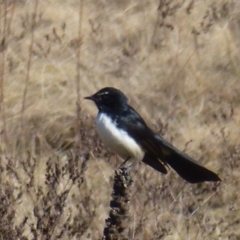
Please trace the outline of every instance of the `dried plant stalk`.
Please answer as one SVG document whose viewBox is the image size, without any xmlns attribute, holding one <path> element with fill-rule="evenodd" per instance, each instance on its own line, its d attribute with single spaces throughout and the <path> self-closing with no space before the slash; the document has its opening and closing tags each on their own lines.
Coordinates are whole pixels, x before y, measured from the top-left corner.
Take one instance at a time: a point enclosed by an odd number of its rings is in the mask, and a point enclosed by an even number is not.
<svg viewBox="0 0 240 240">
<path fill-rule="evenodd" d="M 106 222 L 103 234 L 103 240 L 117 240 L 122 239 L 120 240 L 129 239 L 124 235 L 126 235 L 129 217 L 130 202 L 132 189 L 132 185 L 133 181 L 130 179 L 129 172 L 125 171 L 121 169 L 117 169 L 115 172 L 115 176 L 113 185 L 113 189 L 112 198 L 110 202 L 110 205 L 111 209 L 109 213 L 109 218 L 106 219 Z"/>
</svg>

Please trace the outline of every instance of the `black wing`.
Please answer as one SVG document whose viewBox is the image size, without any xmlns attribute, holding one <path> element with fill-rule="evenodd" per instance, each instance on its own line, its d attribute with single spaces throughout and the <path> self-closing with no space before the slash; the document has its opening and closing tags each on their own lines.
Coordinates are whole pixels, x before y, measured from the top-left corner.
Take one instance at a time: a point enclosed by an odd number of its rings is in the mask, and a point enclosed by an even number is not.
<svg viewBox="0 0 240 240">
<path fill-rule="evenodd" d="M 156 170 L 162 173 L 166 174 L 167 172 L 166 163 L 165 165 L 164 160 L 160 161 L 159 158 L 159 154 L 156 147 L 152 146 L 151 141 L 153 137 L 153 132 L 148 127 L 145 122 L 142 118 L 133 108 L 129 106 L 130 107 L 121 113 L 116 121 L 119 127 L 125 130 L 131 136 L 143 147 L 146 152 L 144 157 L 142 161 Z"/>
<path fill-rule="evenodd" d="M 206 181 L 221 181 L 217 174 L 207 169 L 186 154 L 180 151 L 176 148 L 169 142 L 165 140 L 160 136 L 152 131 L 141 117 L 133 108 L 129 107 L 129 109 L 119 118 L 117 122 L 120 127 L 125 129 L 143 148 L 146 152 L 145 158 L 142 160 L 147 164 L 157 170 L 163 173 L 167 173 L 166 165 L 170 165 L 179 175 L 187 181 L 191 183 L 196 183 Z M 161 161 L 160 163 L 159 158 Z"/>
</svg>

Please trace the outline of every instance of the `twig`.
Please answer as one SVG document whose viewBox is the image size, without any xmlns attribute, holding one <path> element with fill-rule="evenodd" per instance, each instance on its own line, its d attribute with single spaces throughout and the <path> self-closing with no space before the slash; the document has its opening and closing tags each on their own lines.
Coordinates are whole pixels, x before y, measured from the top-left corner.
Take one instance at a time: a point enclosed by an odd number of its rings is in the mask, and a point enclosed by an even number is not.
<svg viewBox="0 0 240 240">
<path fill-rule="evenodd" d="M 32 61 L 32 57 L 34 41 L 36 24 L 36 18 L 38 9 L 38 5 L 39 1 L 37 0 L 35 2 L 33 19 L 32 20 L 31 37 L 29 49 L 29 57 L 27 63 L 27 72 L 25 81 L 25 85 L 23 95 L 21 113 L 21 132 L 20 137 L 22 136 L 25 128 L 25 118 L 24 118 L 26 107 L 26 101 L 30 79 L 30 72 Z"/>
<path fill-rule="evenodd" d="M 80 0 L 79 7 L 79 15 L 78 34 L 77 44 L 76 59 L 76 70 L 77 74 L 76 79 L 76 86 L 77 104 L 77 117 L 76 122 L 77 140 L 77 144 L 80 145 L 81 143 L 80 127 L 81 127 L 79 122 L 81 111 L 81 97 L 80 93 L 81 83 L 80 62 L 81 56 L 81 48 L 82 42 L 81 44 L 82 34 L 82 28 L 83 10 L 83 0 Z"/>
</svg>

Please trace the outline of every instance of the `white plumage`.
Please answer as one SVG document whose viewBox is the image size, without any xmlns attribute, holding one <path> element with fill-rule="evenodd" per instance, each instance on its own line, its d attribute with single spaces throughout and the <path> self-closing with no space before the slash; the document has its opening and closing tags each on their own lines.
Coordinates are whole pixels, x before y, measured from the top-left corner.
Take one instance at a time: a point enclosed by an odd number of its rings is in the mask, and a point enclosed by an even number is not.
<svg viewBox="0 0 240 240">
<path fill-rule="evenodd" d="M 104 113 L 99 113 L 96 119 L 96 127 L 99 135 L 106 146 L 119 155 L 125 160 L 130 157 L 130 158 L 134 158 L 136 160 L 142 160 L 144 156 L 144 152 L 140 146 L 136 143 L 134 139 L 130 137 L 126 131 L 117 128 L 116 123 L 109 117 Z"/>
</svg>

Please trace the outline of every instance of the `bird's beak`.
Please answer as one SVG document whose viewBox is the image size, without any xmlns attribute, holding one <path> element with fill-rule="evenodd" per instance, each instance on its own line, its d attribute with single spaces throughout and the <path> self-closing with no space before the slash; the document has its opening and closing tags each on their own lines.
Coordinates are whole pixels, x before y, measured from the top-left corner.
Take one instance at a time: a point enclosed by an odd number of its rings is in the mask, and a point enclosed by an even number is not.
<svg viewBox="0 0 240 240">
<path fill-rule="evenodd" d="M 94 98 L 93 96 L 86 96 L 88 97 L 84 97 L 84 99 L 91 100 L 92 100 L 93 102 Z"/>
</svg>

